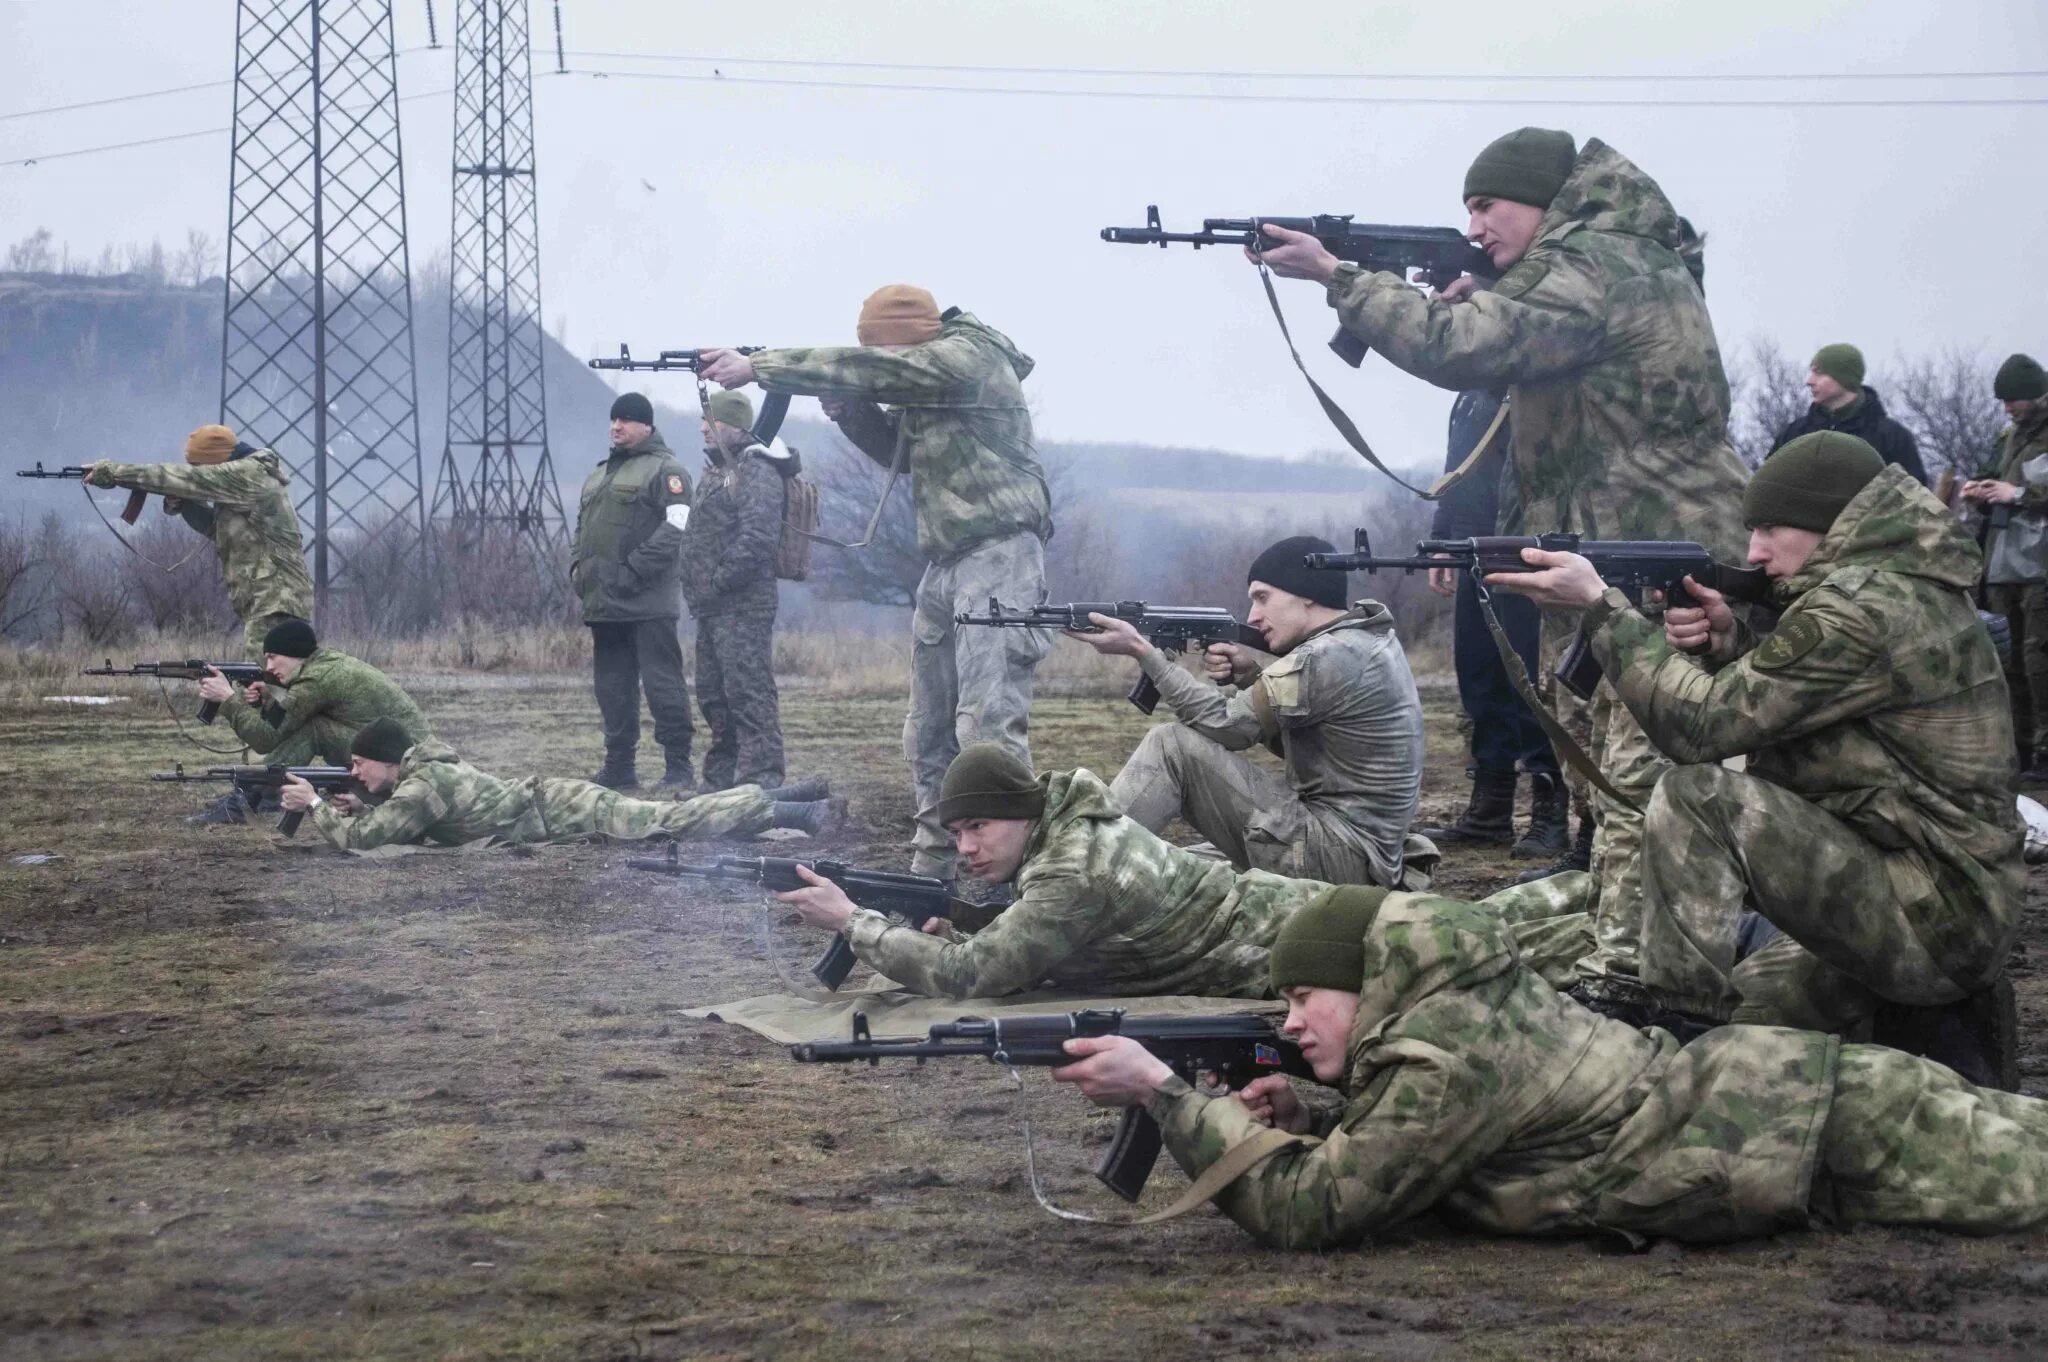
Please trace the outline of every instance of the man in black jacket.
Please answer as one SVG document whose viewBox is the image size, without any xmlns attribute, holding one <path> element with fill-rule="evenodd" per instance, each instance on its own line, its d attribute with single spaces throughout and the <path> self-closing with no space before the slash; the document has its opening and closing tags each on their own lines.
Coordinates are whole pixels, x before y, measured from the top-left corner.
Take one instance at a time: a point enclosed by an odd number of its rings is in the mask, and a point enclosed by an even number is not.
<svg viewBox="0 0 2048 1362">
<path fill-rule="evenodd" d="M 1778 433 L 1771 451 L 1772 455 L 1796 438 L 1813 432 L 1833 430 L 1856 436 L 1872 446 L 1887 463 L 1899 465 L 1924 486 L 1929 481 L 1913 435 L 1907 428 L 1887 415 L 1876 389 L 1864 384 L 1865 360 L 1858 348 L 1845 342 L 1821 346 L 1812 359 L 1806 385 L 1814 401 L 1808 411 Z"/>
</svg>

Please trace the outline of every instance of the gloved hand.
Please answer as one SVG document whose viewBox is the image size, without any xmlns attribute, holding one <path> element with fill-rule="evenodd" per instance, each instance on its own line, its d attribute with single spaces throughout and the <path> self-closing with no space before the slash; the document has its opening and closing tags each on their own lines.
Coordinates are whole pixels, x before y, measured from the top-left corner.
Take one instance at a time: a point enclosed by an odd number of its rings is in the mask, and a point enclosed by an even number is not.
<svg viewBox="0 0 2048 1362">
<path fill-rule="evenodd" d="M 665 517 L 667 524 L 681 530 L 685 528 L 688 520 L 690 508 L 686 505 L 678 503 L 668 506 L 665 511 Z"/>
<path fill-rule="evenodd" d="M 117 485 L 109 462 L 102 460 L 93 463 L 85 480 L 88 485 L 98 488 L 111 488 Z"/>
</svg>

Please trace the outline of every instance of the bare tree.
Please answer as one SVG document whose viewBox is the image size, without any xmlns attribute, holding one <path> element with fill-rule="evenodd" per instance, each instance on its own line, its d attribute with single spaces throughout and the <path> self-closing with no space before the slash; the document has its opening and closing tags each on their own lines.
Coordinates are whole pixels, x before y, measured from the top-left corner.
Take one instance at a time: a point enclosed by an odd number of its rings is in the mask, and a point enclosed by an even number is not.
<svg viewBox="0 0 2048 1362">
<path fill-rule="evenodd" d="M 33 531 L 23 522 L 12 517 L 0 519 L 0 638 L 14 640 L 33 636 L 54 603 L 55 569 L 65 536 L 61 521 L 53 513 L 46 513 L 38 529 Z"/>
<path fill-rule="evenodd" d="M 1951 350 L 1908 360 L 1899 366 L 1889 385 L 1891 414 L 1913 431 L 1929 475 L 1937 479 L 1944 470 L 1952 470 L 1959 479 L 1979 475 L 1995 457 L 1997 439 L 2007 420 L 1992 394 L 1990 378 L 1993 369 L 1979 353 Z"/>
<path fill-rule="evenodd" d="M 1728 367 L 1731 390 L 1730 440 L 1751 469 L 1761 465 L 1774 446 L 1777 434 L 1806 411 L 1811 402 L 1804 386 L 1806 370 L 1773 340 L 1757 337 Z"/>
<path fill-rule="evenodd" d="M 910 605 L 926 562 L 918 544 L 908 475 L 899 478 L 884 507 L 872 543 L 860 550 L 847 550 L 819 544 L 813 554 L 813 578 L 821 595 L 828 598 L 900 606 Z M 860 539 L 889 479 L 886 471 L 845 441 L 836 439 L 822 454 L 806 453 L 804 467 L 820 488 L 821 532 L 851 543 Z"/>
<path fill-rule="evenodd" d="M 131 554 L 109 545 L 116 573 L 122 578 L 139 619 L 161 632 L 204 633 L 225 630 L 234 620 L 216 553 L 208 542 L 172 515 L 156 517 L 126 536 L 137 552 Z"/>
<path fill-rule="evenodd" d="M 221 253 L 213 238 L 203 230 L 195 227 L 188 230 L 185 247 L 177 254 L 174 272 L 176 281 L 195 288 L 218 271 Z"/>
<path fill-rule="evenodd" d="M 39 273 L 50 272 L 56 267 L 56 261 L 52 246 L 52 232 L 46 227 L 39 227 L 31 234 L 8 248 L 6 259 L 6 269 L 11 272 Z"/>
</svg>

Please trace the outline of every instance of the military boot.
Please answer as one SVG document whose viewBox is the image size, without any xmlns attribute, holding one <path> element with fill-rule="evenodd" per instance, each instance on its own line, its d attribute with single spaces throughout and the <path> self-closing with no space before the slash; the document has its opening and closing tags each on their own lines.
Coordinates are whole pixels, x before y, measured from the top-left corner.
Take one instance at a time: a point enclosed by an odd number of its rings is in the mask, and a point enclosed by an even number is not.
<svg viewBox="0 0 2048 1362">
<path fill-rule="evenodd" d="M 664 790 L 678 798 L 689 798 L 695 782 L 695 776 L 688 750 L 666 749 L 664 772 L 657 786 L 657 790 Z"/>
<path fill-rule="evenodd" d="M 763 794 L 771 800 L 781 802 L 810 802 L 829 798 L 831 793 L 828 778 L 814 777 L 778 786 L 763 789 Z"/>
<path fill-rule="evenodd" d="M 804 832 L 813 838 L 823 838 L 836 833 L 845 822 L 848 811 L 847 801 L 840 796 L 810 801 L 778 801 L 773 805 L 772 827 L 793 828 Z"/>
<path fill-rule="evenodd" d="M 1557 861 L 1549 865 L 1523 872 L 1515 878 L 1515 883 L 1527 883 L 1570 871 L 1588 871 L 1590 867 L 1595 824 L 1591 817 L 1582 815 L 1578 824 L 1578 835 Z"/>
<path fill-rule="evenodd" d="M 2019 1030 L 2015 996 L 2009 974 L 2003 970 L 1991 985 L 1956 1002 L 1935 1006 L 1887 1005 L 1873 1019 L 1872 1041 L 1944 1064 L 1972 1084 L 2017 1093 L 2019 1085 Z"/>
<path fill-rule="evenodd" d="M 186 818 L 186 823 L 194 825 L 236 825 L 246 823 L 254 810 L 251 803 L 239 786 L 235 786 L 201 812 Z"/>
<path fill-rule="evenodd" d="M 1439 845 L 1458 844 L 1504 845 L 1514 840 L 1513 820 L 1517 780 L 1516 771 L 1511 767 L 1503 771 L 1475 771 L 1472 790 L 1466 808 L 1453 823 L 1425 826 L 1418 831 Z"/>
<path fill-rule="evenodd" d="M 1525 859 L 1549 858 L 1554 860 L 1565 852 L 1569 836 L 1569 801 L 1561 777 L 1547 772 L 1533 772 L 1530 777 L 1532 794 L 1527 832 L 1511 849 L 1514 856 Z"/>
<path fill-rule="evenodd" d="M 634 752 L 628 749 L 623 754 L 608 752 L 601 768 L 590 777 L 590 782 L 615 791 L 631 791 L 637 788 Z"/>
</svg>

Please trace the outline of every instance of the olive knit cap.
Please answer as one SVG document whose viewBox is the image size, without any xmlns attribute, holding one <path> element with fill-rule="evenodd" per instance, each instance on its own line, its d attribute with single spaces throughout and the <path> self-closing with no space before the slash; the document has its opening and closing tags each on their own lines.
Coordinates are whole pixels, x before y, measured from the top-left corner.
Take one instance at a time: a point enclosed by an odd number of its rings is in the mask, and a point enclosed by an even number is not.
<svg viewBox="0 0 2048 1362">
<path fill-rule="evenodd" d="M 185 445 L 185 457 L 188 464 L 199 466 L 220 464 L 226 462 L 232 457 L 238 442 L 235 433 L 225 425 L 209 424 L 197 428 L 189 435 Z"/>
<path fill-rule="evenodd" d="M 1856 346 L 1845 343 L 1836 343 L 1823 346 L 1813 356 L 1810 367 L 1813 371 L 1833 379 L 1844 388 L 1853 391 L 1862 389 L 1866 369 L 1864 357 Z"/>
<path fill-rule="evenodd" d="M 1041 816 L 1045 806 L 1045 790 L 1025 762 L 998 744 L 982 742 L 965 746 L 947 768 L 933 816 L 942 827 L 969 818 L 1030 820 Z"/>
<path fill-rule="evenodd" d="M 1994 394 L 1998 401 L 2036 400 L 2048 395 L 2048 373 L 2044 373 L 2042 365 L 2026 354 L 2015 353 L 2004 362 L 1997 372 L 1994 383 Z"/>
<path fill-rule="evenodd" d="M 311 656 L 318 646 L 314 628 L 310 622 L 296 617 L 288 617 L 270 628 L 264 637 L 261 648 L 264 653 L 303 659 Z"/>
<path fill-rule="evenodd" d="M 864 300 L 857 323 L 857 339 L 862 346 L 915 345 L 936 338 L 941 328 L 941 315 L 933 295 L 926 290 L 911 285 L 895 284 L 882 287 Z"/>
<path fill-rule="evenodd" d="M 1860 438 L 1837 431 L 1818 431 L 1796 438 L 1771 455 L 1748 482 L 1742 503 L 1745 526 L 1789 526 L 1825 533 L 1851 499 L 1884 468 L 1884 460 L 1870 444 Z"/>
<path fill-rule="evenodd" d="M 1571 134 L 1562 131 L 1525 127 L 1501 136 L 1483 149 L 1466 173 L 1462 199 L 1467 202 L 1476 197 L 1503 199 L 1547 209 L 1569 177 L 1578 155 Z"/>
<path fill-rule="evenodd" d="M 709 419 L 740 430 L 750 430 L 754 421 L 754 410 L 750 399 L 743 393 L 733 389 L 714 393 L 705 404 L 705 414 Z"/>
<path fill-rule="evenodd" d="M 1276 994 L 1298 987 L 1325 988 L 1359 993 L 1365 980 L 1364 938 L 1389 890 L 1380 887 L 1349 885 L 1330 888 L 1309 901 L 1282 926 L 1271 950 L 1269 961 L 1271 986 Z"/>
<path fill-rule="evenodd" d="M 357 732 L 351 744 L 352 755 L 390 764 L 400 764 L 406 751 L 414 745 L 414 739 L 396 719 L 387 716 L 376 719 Z"/>
</svg>

